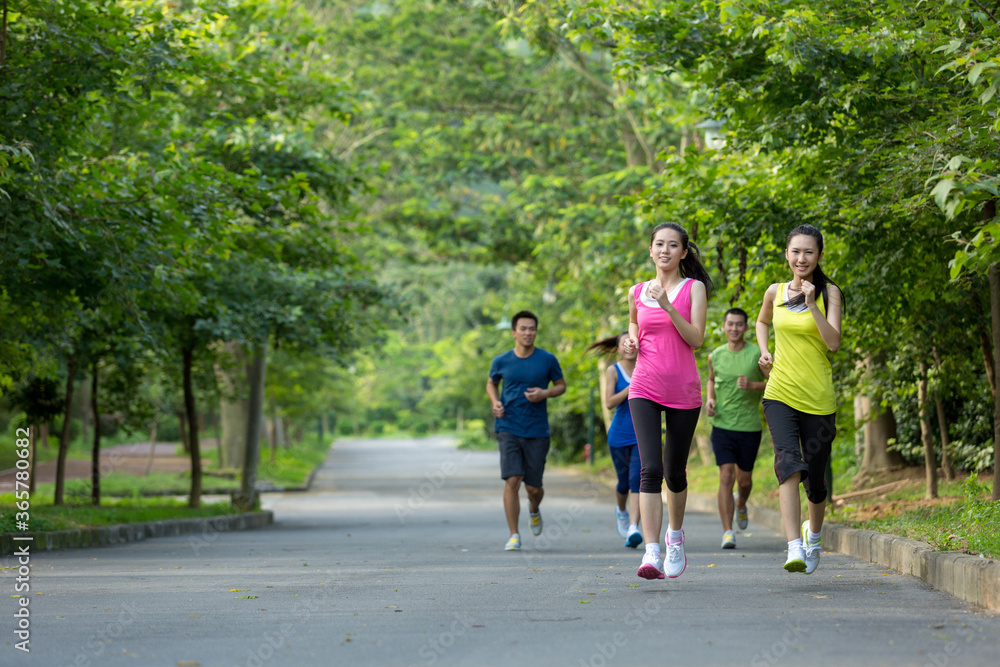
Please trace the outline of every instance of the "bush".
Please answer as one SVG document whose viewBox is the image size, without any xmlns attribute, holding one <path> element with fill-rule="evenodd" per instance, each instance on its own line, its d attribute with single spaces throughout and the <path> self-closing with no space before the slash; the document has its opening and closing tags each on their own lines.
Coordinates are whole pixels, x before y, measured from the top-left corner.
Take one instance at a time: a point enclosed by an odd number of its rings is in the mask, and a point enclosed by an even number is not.
<svg viewBox="0 0 1000 667">
<path fill-rule="evenodd" d="M 464 425 L 463 432 L 459 438 L 458 449 L 479 450 L 487 451 L 496 449 L 497 444 L 493 434 L 487 431 L 484 420 L 467 420 Z"/>
</svg>

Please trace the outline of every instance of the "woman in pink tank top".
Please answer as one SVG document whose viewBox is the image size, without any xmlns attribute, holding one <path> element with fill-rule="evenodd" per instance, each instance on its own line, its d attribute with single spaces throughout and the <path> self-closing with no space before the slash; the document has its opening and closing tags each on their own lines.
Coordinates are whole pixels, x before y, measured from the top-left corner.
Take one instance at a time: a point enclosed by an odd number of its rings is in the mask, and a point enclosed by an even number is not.
<svg viewBox="0 0 1000 667">
<path fill-rule="evenodd" d="M 698 249 L 689 239 L 685 229 L 674 223 L 665 223 L 655 227 L 651 238 L 650 255 L 656 267 L 656 278 L 636 285 L 629 290 L 629 335 L 622 348 L 627 353 L 637 349 L 638 355 L 629 395 L 629 402 L 641 460 L 640 507 L 646 551 L 637 575 L 647 580 L 678 577 L 686 567 L 682 527 L 687 497 L 686 462 L 701 409 L 701 385 L 694 353 L 703 343 L 706 323 L 707 299 L 712 283 L 698 256 Z M 661 558 L 659 536 L 662 527 L 663 505 L 660 494 L 664 478 L 667 483 L 668 529 L 665 540 L 667 549 L 666 562 Z M 663 419 L 666 423 L 666 440 L 661 437 Z"/>
</svg>

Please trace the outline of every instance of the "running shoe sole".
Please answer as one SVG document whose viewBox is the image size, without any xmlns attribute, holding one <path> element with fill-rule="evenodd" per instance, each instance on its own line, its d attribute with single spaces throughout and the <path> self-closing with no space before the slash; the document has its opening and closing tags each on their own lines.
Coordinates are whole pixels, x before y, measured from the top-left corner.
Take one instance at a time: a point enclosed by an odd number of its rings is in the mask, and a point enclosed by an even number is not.
<svg viewBox="0 0 1000 667">
<path fill-rule="evenodd" d="M 637 576 L 648 580 L 661 579 L 665 579 L 665 574 L 654 566 L 650 564 L 642 564 L 637 572 Z"/>
<path fill-rule="evenodd" d="M 799 559 L 795 559 L 785 563 L 783 567 L 786 571 L 796 573 L 801 573 L 805 572 L 806 568 L 806 564 L 803 560 Z"/>
</svg>

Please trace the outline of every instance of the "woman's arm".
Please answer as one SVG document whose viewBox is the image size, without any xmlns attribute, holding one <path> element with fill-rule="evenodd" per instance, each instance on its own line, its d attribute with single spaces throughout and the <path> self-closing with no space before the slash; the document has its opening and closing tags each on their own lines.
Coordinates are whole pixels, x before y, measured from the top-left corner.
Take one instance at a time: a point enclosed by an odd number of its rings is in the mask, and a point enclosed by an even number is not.
<svg viewBox="0 0 1000 667">
<path fill-rule="evenodd" d="M 629 388 L 628 386 L 618 392 L 615 391 L 617 380 L 617 372 L 613 366 L 606 369 L 605 396 L 605 405 L 610 410 L 615 408 L 628 398 Z"/>
<path fill-rule="evenodd" d="M 765 293 L 755 326 L 755 332 L 760 354 L 758 363 L 764 375 L 768 378 L 773 362 L 773 358 L 769 350 L 770 325 L 773 317 L 774 300 L 777 292 L 777 284 L 771 284 Z"/>
<path fill-rule="evenodd" d="M 628 338 L 623 343 L 623 349 L 626 353 L 630 353 L 638 349 L 638 345 L 639 329 L 637 319 L 637 309 L 635 303 L 634 295 L 635 285 L 628 291 L 629 309 L 629 317 Z"/>
<path fill-rule="evenodd" d="M 827 288 L 828 298 L 825 317 L 815 301 L 815 287 L 809 283 L 803 282 L 803 291 L 806 295 L 806 304 L 813 316 L 822 339 L 831 352 L 835 352 L 840 348 L 841 340 L 842 296 L 838 288 L 830 283 Z"/>
<path fill-rule="evenodd" d="M 707 293 L 704 283 L 694 279 L 690 292 L 691 306 L 691 322 L 688 322 L 670 302 L 665 292 L 661 288 L 661 293 L 657 296 L 657 301 L 660 306 L 670 317 L 675 327 L 687 344 L 693 349 L 697 349 L 701 347 L 704 341 L 707 311 Z"/>
</svg>

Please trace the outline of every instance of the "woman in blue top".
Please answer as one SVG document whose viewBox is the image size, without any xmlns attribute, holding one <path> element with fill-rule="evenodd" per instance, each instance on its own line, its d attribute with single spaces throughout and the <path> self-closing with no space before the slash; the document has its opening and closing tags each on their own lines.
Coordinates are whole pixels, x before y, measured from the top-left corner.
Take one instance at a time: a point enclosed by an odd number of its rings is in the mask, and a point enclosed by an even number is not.
<svg viewBox="0 0 1000 667">
<path fill-rule="evenodd" d="M 617 350 L 621 360 L 607 369 L 605 387 L 605 403 L 608 409 L 616 409 L 608 431 L 608 444 L 618 478 L 616 493 L 617 506 L 615 511 L 618 534 L 624 539 L 626 547 L 635 548 L 644 541 L 639 526 L 639 492 L 641 468 L 636 436 L 633 427 L 628 400 L 629 387 L 636 362 L 637 350 L 625 354 L 620 343 L 629 333 L 625 332 L 596 342 L 587 349 L 603 354 L 610 354 Z"/>
</svg>

